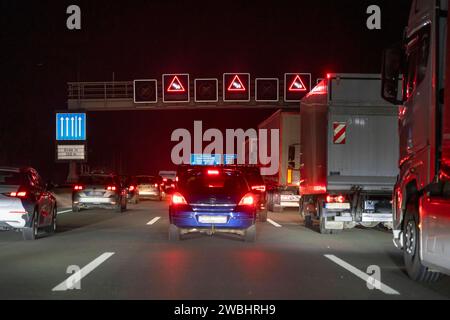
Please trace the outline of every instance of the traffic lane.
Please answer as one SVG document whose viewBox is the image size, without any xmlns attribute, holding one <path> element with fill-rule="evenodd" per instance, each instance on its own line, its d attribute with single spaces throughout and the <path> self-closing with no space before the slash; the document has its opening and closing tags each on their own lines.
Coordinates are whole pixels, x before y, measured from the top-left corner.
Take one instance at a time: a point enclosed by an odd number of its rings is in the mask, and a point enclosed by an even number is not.
<svg viewBox="0 0 450 320">
<path fill-rule="evenodd" d="M 0 272 L 0 282 L 2 286 L 0 293 L 0 299 L 36 299 L 59 298 L 51 290 L 59 283 L 69 276 L 66 269 L 70 266 L 82 267 L 89 263 L 103 253 L 112 251 L 115 241 L 120 242 L 125 248 L 134 241 L 135 232 L 129 230 L 141 225 L 153 215 L 149 209 L 130 206 L 130 210 L 123 214 L 117 213 L 107 210 L 89 210 L 76 213 L 58 215 L 59 225 L 57 234 L 50 236 L 44 236 L 36 241 L 23 241 L 20 233 L 8 232 L 0 233 L 0 241 L 1 245 L 0 258 L 2 265 Z"/>
<path fill-rule="evenodd" d="M 289 222 L 289 218 L 285 217 L 286 223 L 282 226 L 286 229 L 293 232 L 309 231 L 310 237 L 301 241 L 313 242 L 317 244 L 322 242 L 322 249 L 326 248 L 330 255 L 334 255 L 350 264 L 365 273 L 369 267 L 379 267 L 381 271 L 381 281 L 390 285 L 400 292 L 402 298 L 409 299 L 450 299 L 450 277 L 446 276 L 442 276 L 441 280 L 436 283 L 418 283 L 409 279 L 404 268 L 402 251 L 397 249 L 392 242 L 392 232 L 383 228 L 357 228 L 343 231 L 342 233 L 334 235 L 322 235 L 318 233 L 318 228 L 306 229 L 302 223 L 298 223 L 298 218 L 293 217 Z M 352 274 L 344 268 L 340 267 L 343 275 L 347 275 Z"/>
<path fill-rule="evenodd" d="M 364 282 L 350 274 L 343 274 L 341 268 L 328 261 L 324 256 L 330 251 L 322 237 L 309 229 L 291 230 L 275 227 L 269 224 L 258 224 L 258 239 L 256 243 L 246 243 L 237 237 L 218 235 L 211 237 L 200 235 L 189 236 L 187 240 L 171 243 L 167 239 L 168 219 L 167 214 L 138 237 L 133 246 L 126 249 L 116 246 L 116 255 L 93 277 L 86 278 L 83 282 L 83 290 L 65 293 L 59 297 L 66 299 L 225 299 L 376 299 L 393 298 L 377 290 L 369 290 Z M 140 234 L 143 229 L 135 230 Z"/>
</svg>

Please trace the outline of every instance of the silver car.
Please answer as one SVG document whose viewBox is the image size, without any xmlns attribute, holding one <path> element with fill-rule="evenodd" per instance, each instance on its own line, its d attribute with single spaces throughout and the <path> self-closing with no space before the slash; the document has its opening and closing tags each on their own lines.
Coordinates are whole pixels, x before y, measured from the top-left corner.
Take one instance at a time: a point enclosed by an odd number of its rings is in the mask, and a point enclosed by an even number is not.
<svg viewBox="0 0 450 320">
<path fill-rule="evenodd" d="M 124 212 L 127 208 L 127 191 L 122 185 L 119 177 L 115 175 L 92 174 L 90 175 L 82 175 L 76 185 L 74 186 L 72 198 L 72 206 L 73 212 L 78 212 L 82 209 L 91 209 L 96 208 L 109 209 L 113 209 L 119 212 Z"/>
<path fill-rule="evenodd" d="M 162 201 L 164 195 L 163 194 L 161 184 L 161 179 L 153 176 L 148 176 L 142 175 L 136 177 L 137 183 L 137 187 L 139 194 L 139 199 L 149 199 Z"/>
</svg>

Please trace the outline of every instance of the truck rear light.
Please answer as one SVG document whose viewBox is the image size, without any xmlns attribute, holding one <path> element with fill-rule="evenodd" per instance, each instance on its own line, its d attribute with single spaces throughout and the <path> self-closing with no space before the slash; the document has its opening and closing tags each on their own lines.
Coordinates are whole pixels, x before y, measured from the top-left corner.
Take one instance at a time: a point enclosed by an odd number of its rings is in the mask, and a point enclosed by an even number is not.
<svg viewBox="0 0 450 320">
<path fill-rule="evenodd" d="M 179 193 L 174 193 L 172 197 L 172 204 L 175 205 L 187 205 L 187 202 L 183 195 L 182 195 Z"/>
<path fill-rule="evenodd" d="M 208 175 L 212 176 L 216 176 L 220 174 L 219 170 L 209 170 L 207 171 Z"/>
<path fill-rule="evenodd" d="M 253 186 L 252 189 L 253 190 L 255 191 L 266 192 L 266 186 L 264 185 L 262 186 Z"/>
<path fill-rule="evenodd" d="M 107 189 L 107 191 L 115 191 L 118 189 L 114 186 L 108 186 Z"/>
<path fill-rule="evenodd" d="M 129 186 L 128 190 L 131 192 L 135 190 L 137 188 L 134 186 Z"/>
<path fill-rule="evenodd" d="M 81 191 L 85 188 L 84 187 L 79 185 L 75 185 L 74 188 L 75 191 Z"/>
<path fill-rule="evenodd" d="M 345 196 L 341 195 L 336 196 L 328 195 L 326 199 L 326 202 L 329 203 L 344 203 L 346 200 Z"/>
<path fill-rule="evenodd" d="M 157 188 L 158 188 L 158 184 L 154 184 L 154 187 Z"/>
<path fill-rule="evenodd" d="M 242 199 L 239 204 L 239 206 L 254 206 L 255 204 L 255 200 L 252 194 L 246 194 Z"/>
</svg>

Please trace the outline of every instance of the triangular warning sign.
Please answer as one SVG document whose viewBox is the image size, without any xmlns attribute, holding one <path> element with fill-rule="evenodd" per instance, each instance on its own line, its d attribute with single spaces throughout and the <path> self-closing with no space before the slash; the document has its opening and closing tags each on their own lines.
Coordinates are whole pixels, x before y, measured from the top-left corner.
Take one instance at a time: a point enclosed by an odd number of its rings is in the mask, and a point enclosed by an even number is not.
<svg viewBox="0 0 450 320">
<path fill-rule="evenodd" d="M 186 91 L 184 87 L 178 77 L 179 76 L 175 76 L 170 84 L 167 89 L 167 92 L 178 93 L 184 92 Z"/>
<path fill-rule="evenodd" d="M 293 82 L 292 83 L 289 89 L 289 91 L 294 92 L 302 92 L 307 91 L 307 89 L 302 80 L 300 76 L 301 75 L 297 75 Z"/>
<path fill-rule="evenodd" d="M 235 92 L 245 92 L 246 90 L 245 86 L 244 85 L 238 75 L 236 75 L 228 88 L 228 91 Z"/>
</svg>

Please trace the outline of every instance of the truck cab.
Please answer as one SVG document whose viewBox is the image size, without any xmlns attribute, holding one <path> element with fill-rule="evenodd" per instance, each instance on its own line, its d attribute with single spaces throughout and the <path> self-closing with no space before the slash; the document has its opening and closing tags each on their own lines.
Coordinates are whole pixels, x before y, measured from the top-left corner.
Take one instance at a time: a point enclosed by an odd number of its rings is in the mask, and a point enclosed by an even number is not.
<svg viewBox="0 0 450 320">
<path fill-rule="evenodd" d="M 445 62 L 448 57 L 447 42 L 447 16 L 448 4 L 447 0 L 413 0 L 408 24 L 401 43 L 385 50 L 383 62 L 382 97 L 388 101 L 400 106 L 398 119 L 399 125 L 399 166 L 400 172 L 394 188 L 393 201 L 393 232 L 395 245 L 403 250 L 406 269 L 412 279 L 420 281 L 433 281 L 439 279 L 439 272 L 450 274 L 450 169 L 449 165 L 450 153 L 450 93 L 445 82 L 446 74 L 450 75 L 450 68 Z M 398 85 L 400 79 L 402 86 Z"/>
</svg>

